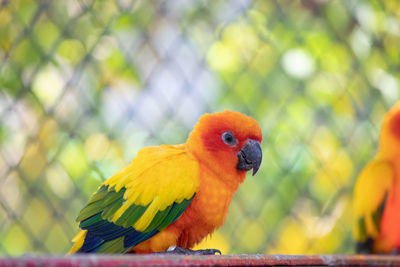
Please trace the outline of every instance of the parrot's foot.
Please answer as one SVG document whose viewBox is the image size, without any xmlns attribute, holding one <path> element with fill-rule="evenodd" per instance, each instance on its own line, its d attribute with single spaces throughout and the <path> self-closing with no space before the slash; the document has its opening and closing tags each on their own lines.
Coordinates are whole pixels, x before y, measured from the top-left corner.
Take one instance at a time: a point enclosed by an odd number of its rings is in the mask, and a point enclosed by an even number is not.
<svg viewBox="0 0 400 267">
<path fill-rule="evenodd" d="M 209 249 L 193 250 L 182 248 L 183 247 L 173 246 L 175 247 L 171 247 L 165 252 L 160 252 L 162 253 L 171 254 L 190 255 L 213 255 L 217 254 L 217 253 L 221 255 L 222 254 L 220 250 L 216 249 Z"/>
</svg>

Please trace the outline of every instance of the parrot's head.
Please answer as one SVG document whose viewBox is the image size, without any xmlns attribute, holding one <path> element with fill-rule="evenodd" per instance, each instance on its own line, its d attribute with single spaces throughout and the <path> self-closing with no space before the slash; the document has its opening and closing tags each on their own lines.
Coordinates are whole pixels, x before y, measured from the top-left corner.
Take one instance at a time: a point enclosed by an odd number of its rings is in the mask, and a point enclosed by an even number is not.
<svg viewBox="0 0 400 267">
<path fill-rule="evenodd" d="M 380 135 L 380 149 L 383 154 L 389 156 L 389 157 L 396 156 L 400 155 L 400 100 L 386 113 L 383 120 L 382 127 Z"/>
<path fill-rule="evenodd" d="M 252 169 L 254 175 L 258 170 L 260 166 L 262 158 L 262 153 L 260 145 L 262 138 L 262 134 L 260 126 L 254 119 L 239 112 L 234 112 L 226 110 L 223 112 L 219 112 L 212 114 L 206 114 L 201 117 L 188 138 L 188 149 L 204 164 L 227 179 L 236 179 L 237 176 L 241 183 L 245 177 L 246 172 Z"/>
</svg>

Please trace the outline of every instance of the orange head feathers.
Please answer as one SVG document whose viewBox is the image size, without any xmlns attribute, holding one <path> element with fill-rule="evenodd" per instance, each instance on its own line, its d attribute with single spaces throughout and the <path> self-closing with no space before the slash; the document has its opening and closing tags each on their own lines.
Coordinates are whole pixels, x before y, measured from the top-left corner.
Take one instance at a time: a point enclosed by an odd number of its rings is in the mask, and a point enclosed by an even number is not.
<svg viewBox="0 0 400 267">
<path fill-rule="evenodd" d="M 227 110 L 211 114 L 206 114 L 201 117 L 191 133 L 187 142 L 188 148 L 197 158 L 211 169 L 228 177 L 238 177 L 243 180 L 247 171 L 253 168 L 253 175 L 256 173 L 261 163 L 262 155 L 260 145 L 262 138 L 262 133 L 259 124 L 252 118 L 241 113 Z"/>
<path fill-rule="evenodd" d="M 391 157 L 395 155 L 400 155 L 400 102 L 396 103 L 390 110 L 390 111 L 385 114 L 380 135 L 380 152 L 384 155 Z"/>
</svg>

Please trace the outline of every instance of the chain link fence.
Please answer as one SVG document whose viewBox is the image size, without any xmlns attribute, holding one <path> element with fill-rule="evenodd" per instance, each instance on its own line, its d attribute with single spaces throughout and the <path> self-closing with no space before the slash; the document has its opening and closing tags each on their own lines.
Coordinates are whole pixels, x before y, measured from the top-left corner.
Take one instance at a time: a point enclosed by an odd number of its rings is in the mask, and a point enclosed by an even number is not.
<svg viewBox="0 0 400 267">
<path fill-rule="evenodd" d="M 264 160 L 257 176 L 248 177 L 235 196 L 225 225 L 201 245 L 219 247 L 226 253 L 352 253 L 351 226 L 352 220 L 351 201 L 352 187 L 359 172 L 376 151 L 380 123 L 383 115 L 399 98 L 400 26 L 400 1 L 333 1 L 315 0 L 293 1 L 256 1 L 244 0 L 222 1 L 193 1 L 73 0 L 67 1 L 1 0 L 0 8 L 0 255 L 17 255 L 28 252 L 65 253 L 78 229 L 75 220 L 77 214 L 100 183 L 128 163 L 142 146 L 182 143 L 201 114 L 226 108 L 246 113 L 259 120 L 264 134 L 263 150 Z"/>
</svg>

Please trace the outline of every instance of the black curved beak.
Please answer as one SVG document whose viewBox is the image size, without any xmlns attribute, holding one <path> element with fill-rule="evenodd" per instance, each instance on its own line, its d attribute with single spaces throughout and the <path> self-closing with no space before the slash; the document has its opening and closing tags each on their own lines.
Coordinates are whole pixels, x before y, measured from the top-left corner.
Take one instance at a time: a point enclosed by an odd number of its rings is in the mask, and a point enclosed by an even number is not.
<svg viewBox="0 0 400 267">
<path fill-rule="evenodd" d="M 238 163 L 236 167 L 238 170 L 242 170 L 247 171 L 251 169 L 253 169 L 253 176 L 256 174 L 260 166 L 262 159 L 262 152 L 260 144 L 258 141 L 252 139 L 248 139 L 245 146 L 240 150 L 237 156 L 238 156 Z"/>
</svg>

